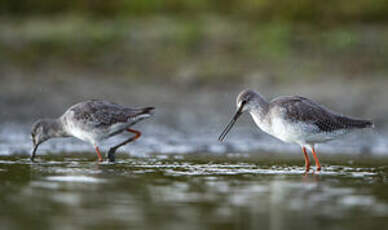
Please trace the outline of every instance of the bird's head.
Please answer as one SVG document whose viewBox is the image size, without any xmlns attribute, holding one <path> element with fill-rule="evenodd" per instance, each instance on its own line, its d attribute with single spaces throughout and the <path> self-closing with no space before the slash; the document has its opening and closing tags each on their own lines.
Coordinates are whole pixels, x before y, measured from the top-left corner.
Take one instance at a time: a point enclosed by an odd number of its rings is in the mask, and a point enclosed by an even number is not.
<svg viewBox="0 0 388 230">
<path fill-rule="evenodd" d="M 256 91 L 249 89 L 245 89 L 238 95 L 236 99 L 236 103 L 237 111 L 241 110 L 241 113 L 247 111 L 251 110 L 251 109 L 256 107 L 260 104 L 256 101 L 261 98 L 262 98 L 260 94 L 259 95 Z"/>
<path fill-rule="evenodd" d="M 247 89 L 245 89 L 237 96 L 236 101 L 236 105 L 237 109 L 232 119 L 221 134 L 219 138 L 219 141 L 223 141 L 223 140 L 227 134 L 232 128 L 235 123 L 242 113 L 246 111 L 252 111 L 250 110 L 255 109 L 262 110 L 261 105 L 265 105 L 265 101 L 260 94 L 253 90 Z"/>
</svg>

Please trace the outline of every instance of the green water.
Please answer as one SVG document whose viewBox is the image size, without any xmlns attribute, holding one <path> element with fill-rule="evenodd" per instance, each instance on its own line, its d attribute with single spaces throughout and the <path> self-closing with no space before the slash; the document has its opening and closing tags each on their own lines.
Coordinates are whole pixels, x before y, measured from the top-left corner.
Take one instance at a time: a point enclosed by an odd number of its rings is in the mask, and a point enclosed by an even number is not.
<svg viewBox="0 0 388 230">
<path fill-rule="evenodd" d="M 65 154 L 53 156 L 38 156 L 38 163 L 31 163 L 21 156 L 0 157 L 0 229 L 153 229 L 319 229 L 386 229 L 388 225 L 388 159 L 353 158 L 349 157 L 335 158 L 328 156 L 323 159 L 324 172 L 303 176 L 303 158 L 274 157 L 270 154 L 263 157 L 256 157 L 261 154 L 243 155 L 239 154 L 219 155 L 200 154 L 182 155 L 155 155 L 145 158 L 130 158 L 120 155 L 117 164 L 97 163 L 94 154 Z"/>
</svg>

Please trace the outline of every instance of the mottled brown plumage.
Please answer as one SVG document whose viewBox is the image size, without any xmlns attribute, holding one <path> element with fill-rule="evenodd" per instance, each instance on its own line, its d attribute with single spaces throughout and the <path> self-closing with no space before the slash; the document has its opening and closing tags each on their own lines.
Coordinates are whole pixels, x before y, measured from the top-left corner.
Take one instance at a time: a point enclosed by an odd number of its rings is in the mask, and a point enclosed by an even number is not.
<svg viewBox="0 0 388 230">
<path fill-rule="evenodd" d="M 370 127 L 374 124 L 371 121 L 358 119 L 353 118 L 342 115 L 331 110 L 321 105 L 314 101 L 314 100 L 299 96 L 289 96 L 285 97 L 279 97 L 270 102 L 270 109 L 276 106 L 284 108 L 286 112 L 286 118 L 294 122 L 299 122 L 299 121 L 307 123 L 314 125 L 318 127 L 319 131 L 324 132 L 331 132 L 337 130 L 343 129 L 364 128 Z"/>
<path fill-rule="evenodd" d="M 70 107 L 62 116 L 57 119 L 43 119 L 34 123 L 32 130 L 32 136 L 34 147 L 31 158 L 33 161 L 38 145 L 53 137 L 70 137 L 72 136 L 88 142 L 94 145 L 100 161 L 103 161 L 97 145 L 103 140 L 123 132 L 126 131 L 134 133 L 135 136 L 111 148 L 108 153 L 108 157 L 110 161 L 114 161 L 114 153 L 119 147 L 140 137 L 141 133 L 136 130 L 130 129 L 131 126 L 142 120 L 151 116 L 152 114 L 153 107 L 138 108 L 136 109 L 130 108 L 104 100 L 90 100 L 78 103 Z"/>
<path fill-rule="evenodd" d="M 257 126 L 265 132 L 285 142 L 298 144 L 302 147 L 305 158 L 306 171 L 308 171 L 310 166 L 308 156 L 306 151 L 306 147 L 312 151 L 317 166 L 317 170 L 321 169 L 314 147 L 315 144 L 330 141 L 355 129 L 374 127 L 373 122 L 368 120 L 357 119 L 345 116 L 328 109 L 311 99 L 298 96 L 289 96 L 276 98 L 269 102 L 257 92 L 249 89 L 245 89 L 237 97 L 237 110 L 233 118 L 229 123 L 221 134 L 218 140 L 222 141 L 231 129 L 238 118 L 245 111 L 249 112 L 254 120 Z"/>
<path fill-rule="evenodd" d="M 70 111 L 74 112 L 74 119 L 81 121 L 95 123 L 96 127 L 106 126 L 110 126 L 119 123 L 125 123 L 134 118 L 142 114 L 147 114 L 155 108 L 150 107 L 135 109 L 122 106 L 118 104 L 103 100 L 88 100 L 90 101 L 81 102 L 69 108 Z"/>
</svg>

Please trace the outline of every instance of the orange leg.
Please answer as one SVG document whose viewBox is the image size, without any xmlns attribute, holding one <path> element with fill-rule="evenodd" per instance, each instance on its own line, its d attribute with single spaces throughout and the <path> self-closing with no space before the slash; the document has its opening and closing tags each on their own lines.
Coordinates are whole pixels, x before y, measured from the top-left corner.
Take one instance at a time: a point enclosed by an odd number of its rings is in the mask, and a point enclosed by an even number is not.
<svg viewBox="0 0 388 230">
<path fill-rule="evenodd" d="M 111 148 L 108 153 L 108 158 L 110 162 L 114 162 L 115 160 L 115 153 L 118 148 L 129 143 L 130 142 L 134 141 L 140 137 L 141 136 L 141 132 L 133 129 L 128 128 L 127 131 L 135 134 L 134 136 L 123 142 Z"/>
<path fill-rule="evenodd" d="M 308 154 L 305 147 L 301 148 L 303 149 L 305 161 L 305 171 L 308 172 L 310 168 L 310 163 L 309 159 Z"/>
<path fill-rule="evenodd" d="M 321 169 L 321 165 L 320 164 L 316 153 L 314 147 L 312 149 L 313 156 L 315 160 L 317 172 L 318 171 L 322 170 Z"/>
<path fill-rule="evenodd" d="M 127 131 L 130 132 L 134 133 L 135 135 L 132 139 L 131 137 L 131 141 L 133 141 L 137 139 L 141 136 L 141 132 L 133 129 L 128 128 Z"/>
<path fill-rule="evenodd" d="M 96 146 L 95 149 L 97 153 L 99 163 L 100 162 L 104 161 L 103 160 L 103 159 L 100 152 L 99 148 Z"/>
</svg>

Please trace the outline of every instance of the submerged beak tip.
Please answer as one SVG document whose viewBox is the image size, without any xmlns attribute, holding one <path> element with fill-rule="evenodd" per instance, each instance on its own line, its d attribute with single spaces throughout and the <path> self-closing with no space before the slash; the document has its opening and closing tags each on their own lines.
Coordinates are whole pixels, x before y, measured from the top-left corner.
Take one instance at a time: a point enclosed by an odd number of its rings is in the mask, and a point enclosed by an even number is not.
<svg viewBox="0 0 388 230">
<path fill-rule="evenodd" d="M 33 163 L 34 161 L 34 160 L 38 146 L 38 144 L 33 143 L 33 148 L 30 159 Z"/>
</svg>

